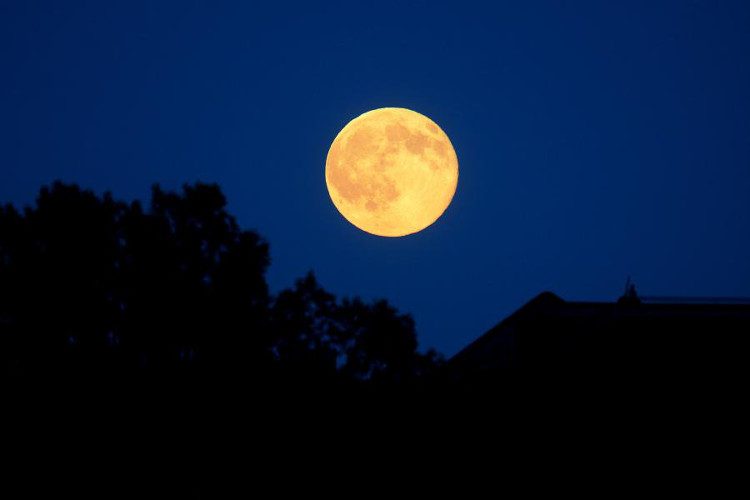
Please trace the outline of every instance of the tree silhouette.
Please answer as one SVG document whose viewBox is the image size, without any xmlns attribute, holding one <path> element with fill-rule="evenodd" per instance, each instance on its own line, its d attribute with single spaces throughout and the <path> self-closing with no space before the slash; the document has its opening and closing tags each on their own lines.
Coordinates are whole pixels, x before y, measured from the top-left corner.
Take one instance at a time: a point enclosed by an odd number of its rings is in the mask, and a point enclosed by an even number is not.
<svg viewBox="0 0 750 500">
<path fill-rule="evenodd" d="M 183 195 L 165 192 L 154 186 L 150 211 L 146 214 L 138 204 L 133 204 L 123 219 L 123 230 L 120 290 L 118 294 L 123 315 L 123 335 L 128 337 L 142 364 L 210 367 L 214 370 L 236 368 L 239 360 L 258 361 L 267 342 L 264 337 L 269 296 L 264 276 L 269 260 L 267 244 L 255 233 L 240 230 L 235 219 L 225 211 L 226 202 L 217 185 L 185 186 Z"/>
<path fill-rule="evenodd" d="M 334 296 L 321 288 L 313 274 L 309 273 L 306 277 L 297 280 L 293 288 L 281 292 L 273 303 L 271 318 L 275 329 L 272 348 L 273 355 L 286 370 L 302 373 L 306 372 L 329 376 L 338 372 L 338 360 L 342 353 L 342 334 L 336 321 L 337 302 Z"/>
<path fill-rule="evenodd" d="M 60 364 L 82 356 L 94 360 L 89 354 L 101 351 L 114 331 L 118 311 L 113 293 L 116 287 L 116 267 L 118 248 L 117 220 L 124 207 L 107 195 L 100 199 L 90 192 L 57 183 L 50 189 L 44 188 L 40 191 L 36 209 L 27 208 L 22 214 L 7 205 L 0 216 L 0 283 L 1 311 L 7 322 L 7 339 L 18 351 L 6 352 L 14 365 L 25 370 L 57 370 Z"/>
<path fill-rule="evenodd" d="M 311 271 L 307 276 L 297 281 L 292 289 L 282 291 L 274 302 L 272 310 L 273 323 L 276 328 L 273 351 L 277 359 L 290 369 L 329 375 L 335 374 L 354 381 L 397 382 L 407 381 L 435 368 L 441 362 L 434 350 L 424 354 L 418 353 L 414 322 L 409 315 L 401 314 L 386 301 L 381 299 L 369 305 L 358 298 L 338 300 L 319 285 L 314 275 Z"/>
<path fill-rule="evenodd" d="M 357 298 L 339 301 L 319 285 L 312 272 L 273 298 L 264 277 L 270 261 L 268 244 L 255 232 L 243 230 L 226 210 L 226 200 L 216 184 L 185 185 L 180 194 L 153 187 L 148 210 L 138 202 L 126 203 L 58 182 L 41 190 L 35 206 L 20 211 L 9 205 L 0 208 L 0 338 L 4 373 L 21 378 L 79 375 L 125 379 L 131 376 L 196 377 L 200 380 L 253 381 L 271 386 L 280 380 L 306 382 L 398 383 L 411 380 L 440 364 L 436 353 L 419 354 L 413 320 L 383 301 L 368 304 Z"/>
</svg>

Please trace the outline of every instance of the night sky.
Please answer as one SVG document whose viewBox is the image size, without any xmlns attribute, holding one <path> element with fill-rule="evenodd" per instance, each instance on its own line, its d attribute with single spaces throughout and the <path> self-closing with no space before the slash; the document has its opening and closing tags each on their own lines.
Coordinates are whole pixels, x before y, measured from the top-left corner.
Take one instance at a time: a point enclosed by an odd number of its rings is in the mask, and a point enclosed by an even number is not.
<svg viewBox="0 0 750 500">
<path fill-rule="evenodd" d="M 277 291 L 312 269 L 324 287 L 337 294 L 386 299 L 415 318 L 422 348 L 435 347 L 449 356 L 540 292 L 548 289 L 569 300 L 616 300 L 629 274 L 647 295 L 750 296 L 750 1 L 449 2 L 421 1 L 321 2 L 316 6 L 269 2 L 54 1 L 0 1 L 0 202 L 31 203 L 41 185 L 59 179 L 128 199 L 145 199 L 153 182 L 172 189 L 197 180 L 220 183 L 242 227 L 258 230 L 271 244 L 270 286 Z M 334 137 L 348 121 L 367 110 L 386 106 L 407 107 L 433 118 L 451 138 L 459 158 L 460 180 L 453 203 L 437 223 L 417 235 L 393 239 L 367 235 L 344 220 L 330 201 L 324 179 L 325 156 Z"/>
</svg>

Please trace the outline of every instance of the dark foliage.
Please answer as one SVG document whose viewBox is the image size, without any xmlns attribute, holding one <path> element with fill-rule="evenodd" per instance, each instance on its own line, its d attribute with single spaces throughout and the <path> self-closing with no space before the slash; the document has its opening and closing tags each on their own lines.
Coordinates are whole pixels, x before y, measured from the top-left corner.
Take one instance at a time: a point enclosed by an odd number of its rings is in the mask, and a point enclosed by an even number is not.
<svg viewBox="0 0 750 500">
<path fill-rule="evenodd" d="M 418 354 L 413 321 L 382 300 L 369 305 L 357 298 L 340 301 L 320 287 L 312 273 L 274 297 L 269 292 L 264 275 L 270 262 L 268 245 L 257 233 L 240 229 L 235 219 L 226 210 L 226 200 L 217 185 L 199 184 L 185 186 L 182 193 L 165 192 L 155 185 L 148 210 L 136 201 L 130 204 L 59 182 L 41 190 L 35 206 L 21 212 L 12 206 L 0 208 L 0 352 L 3 376 L 18 380 L 59 380 L 67 377 L 103 381 L 168 379 L 198 383 L 220 381 L 261 387 L 311 385 L 323 386 L 410 384 L 440 363 L 436 353 Z"/>
</svg>

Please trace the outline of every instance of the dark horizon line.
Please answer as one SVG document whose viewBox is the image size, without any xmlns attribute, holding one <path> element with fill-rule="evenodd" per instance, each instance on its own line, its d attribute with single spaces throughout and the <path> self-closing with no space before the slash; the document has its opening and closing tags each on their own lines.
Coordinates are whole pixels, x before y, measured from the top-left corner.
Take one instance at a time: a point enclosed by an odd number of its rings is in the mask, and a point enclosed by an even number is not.
<svg viewBox="0 0 750 500">
<path fill-rule="evenodd" d="M 677 303 L 693 303 L 698 304 L 702 303 L 719 304 L 750 304 L 750 297 L 738 297 L 716 296 L 712 297 L 706 296 L 651 296 L 647 295 L 643 296 L 638 297 L 644 302 Z"/>
</svg>

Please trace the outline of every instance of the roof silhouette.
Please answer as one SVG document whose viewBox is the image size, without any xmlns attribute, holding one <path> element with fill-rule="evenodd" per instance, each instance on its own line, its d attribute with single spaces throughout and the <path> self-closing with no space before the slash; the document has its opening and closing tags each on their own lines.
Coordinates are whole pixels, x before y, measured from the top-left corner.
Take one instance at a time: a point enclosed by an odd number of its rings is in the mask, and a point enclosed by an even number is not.
<svg viewBox="0 0 750 500">
<path fill-rule="evenodd" d="M 735 369 L 743 363 L 745 336 L 750 330 L 750 303 L 645 303 L 633 295 L 616 302 L 566 301 L 551 292 L 543 292 L 459 352 L 449 362 L 450 370 L 459 378 L 493 377 L 510 370 L 529 370 L 539 373 L 568 373 L 594 370 L 601 372 L 660 373 Z"/>
</svg>

